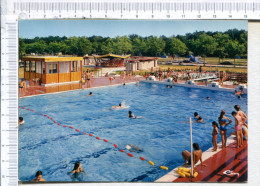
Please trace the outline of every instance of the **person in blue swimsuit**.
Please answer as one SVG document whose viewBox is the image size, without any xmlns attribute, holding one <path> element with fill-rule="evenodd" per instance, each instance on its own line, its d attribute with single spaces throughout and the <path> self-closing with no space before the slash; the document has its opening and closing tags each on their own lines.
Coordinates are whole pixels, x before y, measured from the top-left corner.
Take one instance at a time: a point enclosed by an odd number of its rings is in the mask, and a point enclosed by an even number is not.
<svg viewBox="0 0 260 186">
<path fill-rule="evenodd" d="M 226 137 L 227 130 L 226 126 L 230 124 L 232 122 L 229 118 L 224 115 L 226 114 L 225 110 L 221 110 L 220 117 L 218 118 L 220 126 L 220 130 L 222 142 L 222 148 L 226 148 L 226 147 L 227 135 Z"/>
</svg>

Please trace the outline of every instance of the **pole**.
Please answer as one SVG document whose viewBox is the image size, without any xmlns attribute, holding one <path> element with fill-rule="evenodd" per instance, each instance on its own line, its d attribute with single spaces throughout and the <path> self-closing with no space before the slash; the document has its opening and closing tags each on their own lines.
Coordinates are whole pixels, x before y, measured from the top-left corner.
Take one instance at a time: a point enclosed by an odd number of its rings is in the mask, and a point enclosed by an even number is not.
<svg viewBox="0 0 260 186">
<path fill-rule="evenodd" d="M 193 147 L 192 142 L 192 120 L 190 116 L 190 138 L 191 152 L 191 179 L 192 181 L 193 173 L 193 150 L 192 152 L 193 148 L 192 145 Z"/>
</svg>

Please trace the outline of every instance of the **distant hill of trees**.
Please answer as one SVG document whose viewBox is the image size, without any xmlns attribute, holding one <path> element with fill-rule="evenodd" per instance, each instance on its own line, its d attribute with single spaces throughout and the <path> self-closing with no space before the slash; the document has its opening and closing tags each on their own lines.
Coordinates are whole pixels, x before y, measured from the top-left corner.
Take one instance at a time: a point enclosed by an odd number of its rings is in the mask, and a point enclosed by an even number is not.
<svg viewBox="0 0 260 186">
<path fill-rule="evenodd" d="M 44 54 L 56 54 L 60 52 L 65 55 L 73 55 L 82 56 L 86 54 L 105 54 L 109 53 L 122 54 L 129 54 L 141 56 L 154 56 L 169 55 L 174 57 L 177 56 L 183 56 L 192 54 L 204 57 L 209 57 L 213 56 L 221 59 L 226 58 L 234 58 L 238 56 L 245 58 L 247 57 L 247 31 L 243 30 L 232 29 L 225 32 L 204 32 L 202 31 L 169 37 L 163 36 L 158 37 L 154 36 L 143 37 L 138 35 L 120 36 L 114 38 L 97 36 L 85 37 L 61 37 L 57 36 L 41 37 L 36 37 L 32 39 L 23 38 L 19 38 L 19 55 L 20 59 L 23 55 L 34 53 L 39 55 Z"/>
</svg>

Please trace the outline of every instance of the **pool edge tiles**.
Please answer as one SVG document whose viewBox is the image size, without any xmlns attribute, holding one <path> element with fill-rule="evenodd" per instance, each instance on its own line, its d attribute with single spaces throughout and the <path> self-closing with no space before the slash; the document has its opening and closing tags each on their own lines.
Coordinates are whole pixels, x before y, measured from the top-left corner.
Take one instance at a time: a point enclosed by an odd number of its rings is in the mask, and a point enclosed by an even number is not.
<svg viewBox="0 0 260 186">
<path fill-rule="evenodd" d="M 194 81 L 193 84 L 182 83 L 178 83 L 174 84 L 171 82 L 160 81 L 148 80 L 141 80 L 141 82 L 154 84 L 158 84 L 171 85 L 184 87 L 189 88 L 194 88 L 210 90 L 217 91 L 234 92 L 235 89 L 231 88 L 226 88 L 219 86 L 221 87 L 214 87 L 199 85 L 194 84 Z M 245 94 L 247 94 L 247 89 L 246 87 L 245 91 L 246 89 Z"/>
</svg>

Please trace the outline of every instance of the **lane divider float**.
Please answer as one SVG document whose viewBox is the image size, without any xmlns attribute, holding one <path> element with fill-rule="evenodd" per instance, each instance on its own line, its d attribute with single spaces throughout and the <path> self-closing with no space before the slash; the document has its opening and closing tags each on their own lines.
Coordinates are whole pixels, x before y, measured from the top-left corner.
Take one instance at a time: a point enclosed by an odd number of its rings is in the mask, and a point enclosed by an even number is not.
<svg viewBox="0 0 260 186">
<path fill-rule="evenodd" d="M 149 161 L 147 160 L 143 157 L 139 157 L 139 158 L 134 156 L 133 154 L 125 152 L 125 150 L 118 148 L 118 145 L 116 144 L 114 144 L 110 142 L 106 139 L 103 139 L 104 142 L 113 144 L 114 147 L 118 149 L 118 151 L 123 152 L 121 153 L 126 153 L 126 155 L 130 157 L 137 158 L 143 161 L 147 161 L 150 165 L 155 166 L 155 163 L 150 160 Z M 63 126 L 61 127 L 67 128 L 67 127 L 71 129 L 74 129 L 73 127 L 72 126 L 62 125 L 55 120 L 51 117 L 45 114 L 41 114 L 43 113 L 39 114 L 47 118 L 54 121 L 52 122 L 58 125 L 59 126 Z M 38 114 L 40 113 L 39 112 L 35 112 L 35 110 L 32 110 L 28 108 L 26 109 L 25 107 L 21 107 L 19 106 L 20 110 L 21 109 L 27 110 Z M 88 135 L 91 137 L 95 137 L 97 140 L 101 140 L 101 138 L 97 136 L 92 135 L 94 134 L 89 133 Z M 168 167 L 162 166 L 158 166 L 159 168 L 164 170 L 168 170 Z M 81 130 L 77 129 L 76 128 L 75 131 L 80 133 L 80 131 Z M 83 135 L 87 135 L 87 133 L 83 132 L 82 133 Z"/>
</svg>

